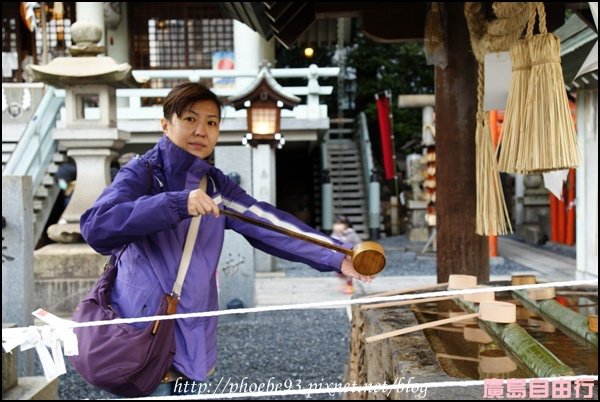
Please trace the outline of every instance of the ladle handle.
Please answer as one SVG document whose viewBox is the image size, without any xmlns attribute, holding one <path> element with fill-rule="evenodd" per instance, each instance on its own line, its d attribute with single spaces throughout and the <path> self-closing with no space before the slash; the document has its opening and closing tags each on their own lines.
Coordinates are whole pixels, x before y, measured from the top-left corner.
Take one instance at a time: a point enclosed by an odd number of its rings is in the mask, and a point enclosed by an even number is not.
<svg viewBox="0 0 600 402">
<path fill-rule="evenodd" d="M 478 317 L 480 316 L 480 313 L 472 313 L 440 320 L 435 321 L 422 324 L 410 327 L 384 333 L 366 338 L 365 341 L 368 343 L 380 340 L 413 332 L 423 329 L 434 327 L 450 323 Z"/>
<path fill-rule="evenodd" d="M 439 358 L 445 358 L 449 359 L 466 361 L 475 362 L 479 362 L 480 360 L 481 359 L 462 356 L 460 356 L 442 353 L 438 353 L 435 355 Z"/>
<path fill-rule="evenodd" d="M 366 298 L 373 297 L 377 297 L 392 296 L 415 292 L 428 290 L 437 288 L 448 285 L 448 281 L 443 283 L 441 283 L 430 285 L 424 286 L 405 289 L 399 290 L 393 290 L 379 293 L 369 294 L 364 297 Z"/>
<path fill-rule="evenodd" d="M 392 307 L 407 305 L 441 301 L 455 299 L 461 296 L 453 295 L 451 296 L 440 296 L 428 298 L 414 299 L 405 300 L 388 302 L 373 304 L 363 304 L 360 308 L 360 310 L 374 309 Z"/>
<path fill-rule="evenodd" d="M 347 255 L 352 256 L 353 252 L 341 246 L 318 239 L 287 229 L 252 218 L 246 216 L 234 211 L 219 208 L 221 214 L 270 230 L 276 232 L 298 239 L 310 242 L 332 250 L 338 251 Z"/>
</svg>

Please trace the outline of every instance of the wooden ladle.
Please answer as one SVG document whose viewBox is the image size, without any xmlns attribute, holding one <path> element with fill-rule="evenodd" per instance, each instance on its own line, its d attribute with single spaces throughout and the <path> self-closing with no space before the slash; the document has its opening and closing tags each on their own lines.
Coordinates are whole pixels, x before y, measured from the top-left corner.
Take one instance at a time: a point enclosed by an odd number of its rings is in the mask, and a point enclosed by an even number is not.
<svg viewBox="0 0 600 402">
<path fill-rule="evenodd" d="M 478 303 L 482 301 L 494 301 L 494 295 L 493 290 L 489 292 L 465 295 L 440 296 L 427 298 L 406 300 L 361 305 L 360 310 L 374 309 L 426 303 L 462 298 L 467 301 Z M 448 290 L 460 290 L 477 287 L 477 277 L 469 275 L 463 275 L 454 274 L 449 275 L 448 286 Z"/>
<path fill-rule="evenodd" d="M 438 358 L 442 358 L 465 361 L 474 362 L 479 363 L 480 370 L 484 373 L 506 373 L 514 371 L 517 369 L 517 365 L 505 354 L 501 350 L 493 349 L 485 350 L 480 353 L 479 358 L 476 358 L 440 353 L 435 354 Z"/>
<path fill-rule="evenodd" d="M 516 322 L 516 306 L 512 303 L 493 301 L 486 301 L 479 304 L 479 312 L 435 321 L 397 330 L 391 331 L 381 334 L 365 338 L 365 341 L 368 343 L 384 339 L 417 331 L 423 329 L 430 328 L 450 323 L 473 318 L 479 318 L 488 321 L 500 323 L 512 323 Z"/>
<path fill-rule="evenodd" d="M 385 266 L 386 260 L 383 247 L 378 243 L 371 241 L 367 241 L 359 243 L 351 250 L 345 248 L 329 242 L 271 224 L 257 219 L 251 218 L 231 210 L 219 209 L 220 213 L 227 216 L 276 232 L 298 239 L 310 242 L 314 244 L 346 254 L 352 258 L 352 263 L 356 271 L 363 275 L 374 275 L 380 272 Z"/>
</svg>

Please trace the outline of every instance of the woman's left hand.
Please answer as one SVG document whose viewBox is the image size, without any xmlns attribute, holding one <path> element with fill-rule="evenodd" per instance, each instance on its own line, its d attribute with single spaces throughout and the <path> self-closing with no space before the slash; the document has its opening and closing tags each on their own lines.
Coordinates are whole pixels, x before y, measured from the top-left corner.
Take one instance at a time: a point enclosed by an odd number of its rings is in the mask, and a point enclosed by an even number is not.
<svg viewBox="0 0 600 402">
<path fill-rule="evenodd" d="M 353 266 L 352 261 L 350 256 L 346 256 L 342 262 L 341 269 L 341 273 L 347 276 L 369 283 L 371 282 L 373 278 L 371 276 L 363 275 L 357 272 Z"/>
</svg>

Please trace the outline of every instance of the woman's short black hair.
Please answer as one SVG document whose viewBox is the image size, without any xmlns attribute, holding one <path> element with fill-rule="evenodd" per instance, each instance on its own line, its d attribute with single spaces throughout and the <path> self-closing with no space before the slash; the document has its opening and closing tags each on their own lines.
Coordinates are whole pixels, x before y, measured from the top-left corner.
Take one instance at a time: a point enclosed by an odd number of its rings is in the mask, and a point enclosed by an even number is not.
<svg viewBox="0 0 600 402">
<path fill-rule="evenodd" d="M 218 109 L 219 114 L 219 118 L 221 117 L 222 105 L 217 95 L 204 85 L 196 82 L 185 82 L 174 87 L 167 96 L 163 104 L 163 114 L 165 119 L 170 120 L 174 113 L 179 117 L 190 107 L 195 103 L 199 101 L 212 101 Z"/>
<path fill-rule="evenodd" d="M 348 218 L 343 215 L 337 215 L 335 218 L 334 223 L 338 223 L 344 224 L 350 227 L 351 225 L 351 224 Z"/>
</svg>

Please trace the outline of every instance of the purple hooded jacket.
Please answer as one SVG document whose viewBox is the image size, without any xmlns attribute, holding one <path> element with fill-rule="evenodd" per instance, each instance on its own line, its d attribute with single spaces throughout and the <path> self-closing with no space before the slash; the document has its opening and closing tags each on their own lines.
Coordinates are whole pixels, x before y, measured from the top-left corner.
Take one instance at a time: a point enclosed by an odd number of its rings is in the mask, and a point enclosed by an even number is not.
<svg viewBox="0 0 600 402">
<path fill-rule="evenodd" d="M 133 160 L 120 171 L 111 186 L 107 187 L 93 205 L 81 218 L 81 232 L 86 242 L 100 254 L 114 253 L 126 246 L 118 264 L 118 273 L 112 294 L 112 307 L 124 318 L 155 315 L 163 294 L 170 294 L 175 280 L 191 218 L 187 209 L 188 192 L 199 187 L 200 178 L 208 174 L 207 192 L 220 206 L 337 244 L 344 244 L 326 236 L 303 223 L 290 214 L 278 210 L 269 204 L 255 200 L 220 170 L 180 148 L 163 136 L 152 150 Z M 219 310 L 215 275 L 224 240 L 224 229 L 232 229 L 244 236 L 255 247 L 276 256 L 307 264 L 321 271 L 339 271 L 344 254 L 299 240 L 228 217 L 205 215 L 202 220 L 177 312 L 182 313 Z M 177 320 L 175 368 L 191 379 L 204 380 L 209 370 L 216 365 L 217 351 L 216 337 L 217 317 Z"/>
</svg>

